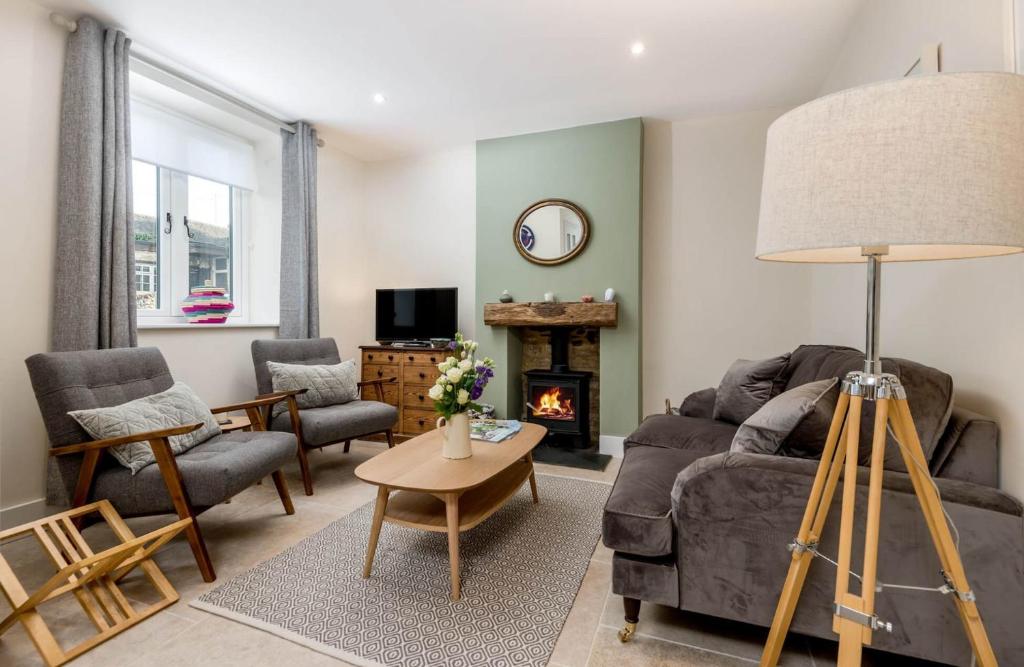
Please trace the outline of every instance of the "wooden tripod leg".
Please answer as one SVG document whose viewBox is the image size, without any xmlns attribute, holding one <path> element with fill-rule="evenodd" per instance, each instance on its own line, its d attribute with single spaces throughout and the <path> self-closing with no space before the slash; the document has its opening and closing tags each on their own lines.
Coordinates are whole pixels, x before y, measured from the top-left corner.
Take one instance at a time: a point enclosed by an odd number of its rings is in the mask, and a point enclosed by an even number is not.
<svg viewBox="0 0 1024 667">
<path fill-rule="evenodd" d="M 874 420 L 866 521 L 861 594 L 864 612 L 869 615 L 874 615 L 875 586 L 877 578 L 877 565 L 880 525 L 883 474 L 889 407 L 889 398 L 878 398 L 876 402 L 876 411 Z M 870 645 L 872 640 L 872 628 L 863 626 L 862 635 L 857 641 L 862 641 L 864 645 Z"/>
<path fill-rule="evenodd" d="M 844 601 L 848 592 L 852 551 L 857 480 L 858 455 L 860 434 L 860 424 L 863 396 L 851 396 L 847 422 L 847 447 L 843 481 L 844 485 L 842 499 L 836 581 L 836 591 L 835 600 L 838 604 Z M 845 622 L 838 616 L 833 617 L 833 631 L 841 635 L 840 626 Z"/>
<path fill-rule="evenodd" d="M 850 396 L 840 393 L 822 455 L 796 540 L 801 544 L 809 544 L 819 539 L 831 502 L 845 455 L 844 424 Z M 813 555 L 812 551 L 795 549 L 792 553 L 791 562 L 775 613 L 767 641 L 761 657 L 760 667 L 774 667 L 777 663 L 796 608 Z"/>
<path fill-rule="evenodd" d="M 909 472 L 916 495 L 926 519 L 933 543 L 943 568 L 958 593 L 966 593 L 970 591 L 965 571 L 941 506 L 941 501 L 933 484 L 930 475 L 908 404 L 904 397 L 893 401 L 895 409 L 892 421 L 897 436 L 903 445 L 900 449 Z M 955 592 L 954 600 L 979 667 L 995 667 L 997 662 L 974 599 L 963 599 Z"/>
</svg>

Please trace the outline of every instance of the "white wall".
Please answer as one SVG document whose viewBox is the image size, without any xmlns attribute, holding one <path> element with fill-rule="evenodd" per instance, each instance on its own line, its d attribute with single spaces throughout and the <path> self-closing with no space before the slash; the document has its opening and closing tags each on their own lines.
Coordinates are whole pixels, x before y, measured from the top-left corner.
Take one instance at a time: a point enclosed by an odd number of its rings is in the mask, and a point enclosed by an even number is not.
<svg viewBox="0 0 1024 667">
<path fill-rule="evenodd" d="M 0 334 L 0 510 L 0 526 L 15 525 L 23 519 L 33 518 L 40 509 L 46 457 L 45 437 L 23 359 L 46 348 L 50 331 L 57 168 L 57 146 L 65 32 L 49 23 L 46 10 L 27 2 L 0 2 L 0 69 L 4 93 L 0 111 L 0 125 L 6 129 L 0 160 L 0 200 L 2 204 L 4 241 L 0 246 L 0 264 L 3 274 L 5 316 Z"/>
<path fill-rule="evenodd" d="M 953 375 L 957 403 L 997 418 L 1001 428 L 1001 485 L 1012 494 L 1024 498 L 1024 402 L 1018 399 L 1024 368 L 1024 347 L 1021 343 L 1024 319 L 1024 255 L 1009 257 L 885 266 L 883 271 L 881 348 L 883 355 L 907 357 L 939 368 Z M 1003 70 L 1002 0 L 974 0 L 968 4 L 957 0 L 873 0 L 867 3 L 851 28 L 836 65 L 821 92 L 901 76 L 925 42 L 942 42 L 943 71 Z M 863 347 L 864 270 L 862 266 L 814 266 L 811 296 L 812 334 L 815 340 Z"/>
<path fill-rule="evenodd" d="M 758 262 L 754 257 L 766 129 L 784 110 L 772 109 L 668 122 L 645 120 L 643 267 L 643 389 L 645 414 L 663 411 L 666 397 L 676 406 L 690 392 L 718 384 L 726 369 L 737 357 L 760 358 L 783 353 L 808 340 L 810 275 L 807 267 Z"/>
</svg>

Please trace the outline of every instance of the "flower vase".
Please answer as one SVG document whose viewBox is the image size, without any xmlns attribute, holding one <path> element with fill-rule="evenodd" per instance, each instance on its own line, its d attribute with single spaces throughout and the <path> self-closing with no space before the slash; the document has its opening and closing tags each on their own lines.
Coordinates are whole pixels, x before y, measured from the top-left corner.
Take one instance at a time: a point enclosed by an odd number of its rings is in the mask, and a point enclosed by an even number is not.
<svg viewBox="0 0 1024 667">
<path fill-rule="evenodd" d="M 450 459 L 464 459 L 472 456 L 469 417 L 464 411 L 454 414 L 449 420 L 442 416 L 437 421 L 437 427 L 441 432 L 443 440 L 442 457 Z"/>
</svg>

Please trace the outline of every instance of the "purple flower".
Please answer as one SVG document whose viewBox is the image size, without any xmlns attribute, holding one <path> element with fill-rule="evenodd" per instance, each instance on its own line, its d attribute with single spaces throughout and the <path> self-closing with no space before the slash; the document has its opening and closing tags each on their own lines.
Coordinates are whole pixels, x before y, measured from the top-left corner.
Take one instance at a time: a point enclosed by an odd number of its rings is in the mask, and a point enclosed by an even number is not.
<svg viewBox="0 0 1024 667">
<path fill-rule="evenodd" d="M 448 349 L 451 350 L 455 350 L 457 347 L 457 342 L 453 340 L 448 345 Z"/>
</svg>

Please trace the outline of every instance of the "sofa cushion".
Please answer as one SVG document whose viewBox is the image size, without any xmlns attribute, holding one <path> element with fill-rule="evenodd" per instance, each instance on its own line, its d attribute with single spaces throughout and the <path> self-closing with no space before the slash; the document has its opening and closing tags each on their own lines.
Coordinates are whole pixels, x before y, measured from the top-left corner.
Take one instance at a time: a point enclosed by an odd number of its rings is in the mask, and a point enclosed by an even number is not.
<svg viewBox="0 0 1024 667">
<path fill-rule="evenodd" d="M 295 401 L 300 409 L 329 406 L 349 402 L 359 397 L 358 370 L 354 360 L 350 359 L 337 364 L 289 364 L 272 361 L 265 362 L 271 374 L 273 391 L 278 392 L 306 389 L 306 392 L 295 396 Z M 273 415 L 276 416 L 287 410 L 287 402 L 281 401 L 273 405 Z"/>
<path fill-rule="evenodd" d="M 202 426 L 189 433 L 169 437 L 168 442 L 174 456 L 179 455 L 219 434 L 221 430 L 209 408 L 204 404 L 189 386 L 181 382 L 175 382 L 172 387 L 164 391 L 113 406 L 74 410 L 68 413 L 95 439 L 100 440 L 138 434 L 197 423 Z M 135 442 L 111 447 L 110 452 L 114 458 L 134 474 L 156 460 L 148 442 Z"/>
<path fill-rule="evenodd" d="M 738 427 L 733 424 L 702 418 L 660 414 L 647 417 L 635 432 L 625 438 L 625 448 L 642 445 L 676 449 L 690 449 L 700 451 L 705 455 L 728 450 Z"/>
<path fill-rule="evenodd" d="M 319 446 L 391 429 L 398 420 L 398 412 L 396 408 L 388 404 L 375 401 L 356 400 L 343 404 L 299 410 L 304 444 L 308 446 Z M 275 431 L 292 431 L 289 413 L 284 413 L 272 419 L 271 429 Z"/>
<path fill-rule="evenodd" d="M 783 372 L 791 355 L 787 354 L 781 356 L 760 360 L 737 359 L 727 370 L 716 392 L 712 419 L 730 422 L 738 425 L 742 423 L 772 398 L 779 393 L 784 382 Z"/>
<path fill-rule="evenodd" d="M 926 459 L 930 461 L 948 422 L 952 408 L 953 394 L 952 378 L 939 370 L 903 359 L 895 358 L 882 358 L 882 371 L 897 375 L 906 391 L 910 408 Z M 839 346 L 805 345 L 798 348 L 793 352 L 786 370 L 786 389 L 817 380 L 834 377 L 842 378 L 850 371 L 863 370 L 864 354 L 853 348 Z M 864 401 L 860 429 L 859 461 L 863 466 L 869 464 L 874 415 L 874 401 Z M 887 439 L 885 469 L 907 471 L 896 444 L 890 435 Z M 823 432 L 821 436 L 822 441 L 828 433 Z"/>
<path fill-rule="evenodd" d="M 817 405 L 824 400 L 838 383 L 837 379 L 832 378 L 805 384 L 788 390 L 770 400 L 740 426 L 731 444 L 730 451 L 777 455 L 782 450 L 783 444 L 804 420 L 814 415 Z"/>
<path fill-rule="evenodd" d="M 707 456 L 708 452 L 698 449 L 671 449 L 639 446 L 627 449 L 616 482 L 604 509 L 602 531 L 604 544 L 610 549 L 635 555 L 653 557 L 667 555 L 673 553 L 674 531 L 671 515 L 671 493 L 677 474 L 697 459 Z"/>
<path fill-rule="evenodd" d="M 295 459 L 297 442 L 292 434 L 261 431 L 251 432 L 236 431 L 218 435 L 175 458 L 192 505 L 198 508 L 210 507 L 222 502 Z M 141 469 L 134 475 L 126 468 L 115 466 L 98 473 L 91 494 L 92 499 L 109 498 L 119 512 L 126 516 L 174 512 L 173 506 L 158 465 L 154 463 Z"/>
</svg>

